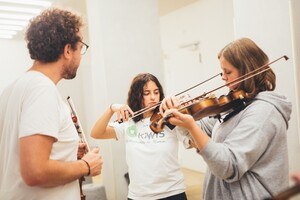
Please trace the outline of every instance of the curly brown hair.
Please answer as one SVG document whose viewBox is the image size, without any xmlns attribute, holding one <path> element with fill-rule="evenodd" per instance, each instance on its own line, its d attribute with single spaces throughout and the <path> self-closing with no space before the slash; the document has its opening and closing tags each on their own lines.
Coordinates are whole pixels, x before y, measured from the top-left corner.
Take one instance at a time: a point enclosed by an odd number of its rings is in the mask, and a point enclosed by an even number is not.
<svg viewBox="0 0 300 200">
<path fill-rule="evenodd" d="M 81 17 L 69 11 L 56 8 L 51 8 L 43 11 L 42 13 L 31 20 L 27 29 L 25 38 L 27 43 L 27 47 L 29 51 L 31 59 L 37 60 L 45 63 L 57 61 L 64 50 L 65 45 L 70 44 L 72 49 L 76 50 L 76 43 L 82 39 L 77 35 L 77 34 L 83 25 L 83 21 Z"/>
<path fill-rule="evenodd" d="M 143 107 L 143 97 L 144 87 L 149 81 L 153 81 L 157 86 L 159 90 L 160 97 L 160 101 L 162 101 L 164 98 L 164 94 L 163 89 L 160 83 L 157 78 L 153 75 L 149 73 L 140 73 L 142 74 L 138 74 L 132 81 L 128 94 L 127 102 L 128 106 L 132 109 L 133 112 L 135 112 L 142 109 Z M 140 115 L 132 119 L 136 122 L 137 122 L 144 118 L 142 117 L 144 116 Z M 158 112 L 159 108 L 158 106 L 154 111 L 154 112 Z"/>
<path fill-rule="evenodd" d="M 257 46 L 251 39 L 247 38 L 242 38 L 232 42 L 223 48 L 220 52 L 218 56 L 219 60 L 222 57 L 232 65 L 239 70 L 240 74 L 243 75 L 255 70 L 269 62 L 269 58 L 262 49 Z M 270 91 L 275 89 L 276 85 L 276 77 L 272 69 L 270 69 L 262 73 L 246 80 L 242 82 L 239 88 L 247 92 L 250 97 L 254 97 L 258 93 L 262 91 Z"/>
</svg>

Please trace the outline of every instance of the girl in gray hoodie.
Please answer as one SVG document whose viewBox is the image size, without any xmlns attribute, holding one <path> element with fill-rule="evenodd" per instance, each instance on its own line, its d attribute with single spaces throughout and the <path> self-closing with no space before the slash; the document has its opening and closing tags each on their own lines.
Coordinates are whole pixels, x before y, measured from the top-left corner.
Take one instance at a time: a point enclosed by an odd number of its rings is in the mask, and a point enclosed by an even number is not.
<svg viewBox="0 0 300 200">
<path fill-rule="evenodd" d="M 277 94 L 273 91 L 276 85 L 275 81 L 276 79 L 274 72 L 270 69 L 262 73 L 235 85 L 229 84 L 230 91 L 242 90 L 246 92 L 247 96 L 244 106 L 219 120 L 212 118 L 204 118 L 196 122 L 191 115 L 181 113 L 175 108 L 179 106 L 178 99 L 171 97 L 164 99 L 160 107 L 160 111 L 165 114 L 172 113 L 172 117 L 168 121 L 172 124 L 184 127 L 189 131 L 194 141 L 199 153 L 206 162 L 208 167 L 203 186 L 203 200 L 218 200 L 222 199 L 227 200 L 234 199 L 257 200 L 271 197 L 288 187 L 288 167 L 287 130 L 291 112 L 291 103 L 287 101 L 285 97 Z M 226 84 L 270 62 L 267 56 L 252 40 L 246 38 L 242 38 L 229 44 L 222 49 L 218 56 L 223 73 L 222 78 Z"/>
</svg>

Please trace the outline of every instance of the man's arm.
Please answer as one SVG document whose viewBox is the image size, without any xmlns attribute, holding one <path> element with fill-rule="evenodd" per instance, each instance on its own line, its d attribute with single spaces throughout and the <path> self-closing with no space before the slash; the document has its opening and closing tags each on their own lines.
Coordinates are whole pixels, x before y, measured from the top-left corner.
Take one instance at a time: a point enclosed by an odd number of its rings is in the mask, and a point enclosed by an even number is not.
<svg viewBox="0 0 300 200">
<path fill-rule="evenodd" d="M 39 134 L 35 134 L 30 136 L 24 137 L 19 140 L 20 146 L 20 162 L 21 174 L 24 182 L 30 186 L 53 187 L 71 182 L 83 176 L 88 174 L 88 168 L 87 164 L 82 160 L 67 162 L 52 160 L 50 160 L 50 155 L 53 144 L 55 140 L 53 137 L 51 137 Z M 94 155 L 87 155 L 85 160 L 87 161 L 90 166 L 91 174 L 92 176 L 100 174 L 101 170 L 102 162 L 101 157 L 97 154 L 98 152 L 93 151 L 88 153 Z"/>
</svg>

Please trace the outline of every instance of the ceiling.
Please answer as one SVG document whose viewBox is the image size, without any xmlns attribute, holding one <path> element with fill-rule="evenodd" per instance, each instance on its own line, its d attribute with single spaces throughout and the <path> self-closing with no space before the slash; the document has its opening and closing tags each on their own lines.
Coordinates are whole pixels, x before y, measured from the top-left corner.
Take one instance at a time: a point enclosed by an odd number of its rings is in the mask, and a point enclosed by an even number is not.
<svg viewBox="0 0 300 200">
<path fill-rule="evenodd" d="M 52 2 L 51 1 L 31 0 L 0 0 L 0 38 L 7 39 L 11 39 L 16 37 L 27 25 L 29 20 L 40 12 L 41 10 L 51 6 Z"/>
<path fill-rule="evenodd" d="M 33 17 L 37 15 L 43 10 L 51 6 L 64 7 L 73 9 L 79 12 L 85 12 L 85 0 L 0 0 L 0 39 L 23 39 L 25 30 L 29 20 Z"/>
<path fill-rule="evenodd" d="M 80 12 L 84 12 L 85 4 L 85 0 L 22 0 L 0 0 L 0 38 L 15 39 L 19 39 L 23 37 L 24 30 L 27 25 L 29 19 L 38 14 L 41 10 L 46 8 L 52 5 L 56 6 L 71 7 L 76 10 Z M 159 15 L 162 16 L 200 0 L 157 0 Z M 9 24 L 12 19 L 13 21 Z"/>
</svg>

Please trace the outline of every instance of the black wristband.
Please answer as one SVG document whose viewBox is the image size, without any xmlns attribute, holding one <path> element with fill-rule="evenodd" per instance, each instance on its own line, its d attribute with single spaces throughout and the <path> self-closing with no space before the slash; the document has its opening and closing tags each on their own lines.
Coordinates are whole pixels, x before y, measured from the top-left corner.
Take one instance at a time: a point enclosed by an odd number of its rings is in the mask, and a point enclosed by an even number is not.
<svg viewBox="0 0 300 200">
<path fill-rule="evenodd" d="M 88 168 L 88 172 L 87 175 L 84 176 L 89 176 L 90 174 L 90 166 L 88 162 L 83 159 L 80 159 L 85 162 Z"/>
</svg>

